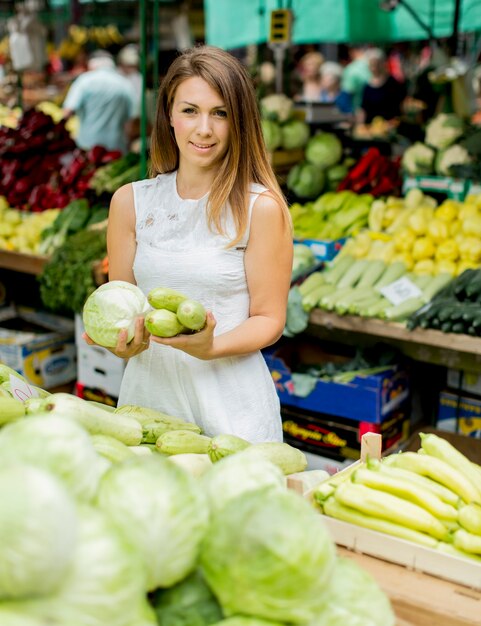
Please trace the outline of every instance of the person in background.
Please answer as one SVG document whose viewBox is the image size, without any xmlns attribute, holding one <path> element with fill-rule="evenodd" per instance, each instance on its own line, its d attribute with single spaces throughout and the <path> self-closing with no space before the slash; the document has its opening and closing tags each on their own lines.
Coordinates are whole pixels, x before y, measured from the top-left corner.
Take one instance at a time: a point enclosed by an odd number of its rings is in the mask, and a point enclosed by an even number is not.
<svg viewBox="0 0 481 626">
<path fill-rule="evenodd" d="M 96 51 L 90 57 L 88 63 L 88 70 L 76 78 L 68 90 L 63 106 L 65 118 L 75 113 L 79 119 L 79 131 L 76 141 L 78 146 L 83 149 L 89 149 L 96 145 L 101 145 L 110 150 L 119 150 L 124 153 L 128 150 L 130 138 L 132 121 L 138 116 L 138 105 L 133 89 L 129 81 L 117 71 L 113 57 L 106 51 Z"/>
<path fill-rule="evenodd" d="M 321 67 L 324 61 L 323 55 L 315 51 L 310 51 L 301 58 L 298 65 L 298 70 L 302 83 L 301 91 L 296 96 L 296 100 L 307 101 L 319 101 L 322 87 L 321 82 Z"/>
<path fill-rule="evenodd" d="M 121 49 L 117 57 L 117 64 L 119 73 L 129 80 L 140 104 L 142 88 L 142 75 L 139 71 L 139 54 L 138 47 L 133 44 L 128 44 Z"/>
<path fill-rule="evenodd" d="M 342 113 L 352 113 L 352 99 L 349 93 L 341 91 L 341 85 L 342 67 L 337 63 L 326 61 L 321 68 L 321 83 L 320 102 L 336 104 L 335 105 Z"/>
<path fill-rule="evenodd" d="M 129 359 L 121 386 L 119 403 L 146 406 L 198 424 L 207 435 L 234 434 L 253 443 L 282 440 L 280 408 L 275 386 L 260 350 L 279 339 L 284 329 L 293 258 L 292 230 L 288 207 L 271 168 L 264 143 L 254 87 L 246 68 L 228 52 L 211 46 L 199 46 L 182 53 L 171 65 L 159 89 L 156 117 L 151 139 L 152 178 L 120 187 L 111 198 L 108 231 L 109 280 L 123 280 L 137 285 L 147 295 L 154 287 L 170 287 L 202 303 L 208 311 L 206 325 L 200 332 L 165 339 L 149 336 L 139 316 L 134 337 L 127 345 L 127 332 L 121 332 L 114 354 Z"/>
<path fill-rule="evenodd" d="M 386 57 L 382 50 L 376 48 L 368 50 L 366 54 L 371 77 L 363 92 L 360 110 L 356 114 L 358 121 L 361 123 L 370 124 L 375 117 L 382 117 L 387 121 L 400 116 L 402 108 L 402 103 L 406 95 L 406 89 L 404 85 L 400 83 L 390 75 L 387 68 Z"/>
<path fill-rule="evenodd" d="M 344 67 L 341 79 L 341 91 L 351 96 L 352 106 L 352 110 L 356 111 L 361 106 L 362 96 L 364 88 L 371 78 L 371 74 L 366 57 L 366 50 L 362 47 L 353 46 L 348 49 L 349 63 Z"/>
</svg>

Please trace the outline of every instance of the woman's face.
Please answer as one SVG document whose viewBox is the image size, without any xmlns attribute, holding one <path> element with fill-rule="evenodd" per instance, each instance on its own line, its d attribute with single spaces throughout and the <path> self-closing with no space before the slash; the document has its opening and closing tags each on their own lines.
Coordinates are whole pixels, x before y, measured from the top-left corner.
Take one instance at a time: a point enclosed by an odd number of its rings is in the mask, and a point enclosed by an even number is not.
<svg viewBox="0 0 481 626">
<path fill-rule="evenodd" d="M 228 147 L 230 125 L 225 104 L 220 94 L 211 87 L 206 81 L 199 77 L 193 77 L 185 80 L 177 87 L 172 107 L 170 118 L 180 155 L 180 160 L 197 166 L 209 168 L 218 163 L 226 154 Z"/>
</svg>

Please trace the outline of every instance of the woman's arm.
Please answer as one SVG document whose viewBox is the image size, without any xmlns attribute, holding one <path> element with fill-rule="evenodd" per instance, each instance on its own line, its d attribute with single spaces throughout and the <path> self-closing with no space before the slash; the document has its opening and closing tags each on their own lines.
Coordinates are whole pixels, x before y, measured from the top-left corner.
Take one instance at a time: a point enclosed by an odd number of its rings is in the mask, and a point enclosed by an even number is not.
<svg viewBox="0 0 481 626">
<path fill-rule="evenodd" d="M 151 340 L 173 346 L 201 359 L 208 360 L 216 358 L 242 355 L 250 353 L 272 344 L 280 337 L 284 328 L 288 293 L 291 279 L 293 246 L 291 229 L 275 199 L 266 193 L 259 196 L 254 205 L 252 216 L 249 242 L 245 254 L 245 267 L 250 300 L 250 315 L 248 319 L 232 330 L 214 337 L 215 320 L 209 315 L 205 329 L 194 335 L 182 335 L 169 339 L 152 338 Z"/>
<path fill-rule="evenodd" d="M 135 280 L 133 272 L 133 264 L 136 251 L 135 218 L 134 199 L 132 185 L 128 184 L 123 186 L 116 191 L 112 197 L 109 212 L 107 235 L 107 247 L 109 262 L 109 280 L 121 280 L 135 284 Z"/>
<path fill-rule="evenodd" d="M 135 226 L 135 215 L 132 185 L 128 184 L 118 189 L 112 196 L 109 213 L 107 235 L 107 247 L 109 262 L 109 280 L 120 280 L 136 284 L 133 272 L 133 265 L 136 249 Z M 136 321 L 135 334 L 131 342 L 127 343 L 127 330 L 120 332 L 117 346 L 110 351 L 122 358 L 129 358 L 143 351 L 149 347 L 149 334 L 144 327 L 144 318 L 140 317 Z M 84 339 L 90 345 L 95 343 L 85 334 Z"/>
</svg>

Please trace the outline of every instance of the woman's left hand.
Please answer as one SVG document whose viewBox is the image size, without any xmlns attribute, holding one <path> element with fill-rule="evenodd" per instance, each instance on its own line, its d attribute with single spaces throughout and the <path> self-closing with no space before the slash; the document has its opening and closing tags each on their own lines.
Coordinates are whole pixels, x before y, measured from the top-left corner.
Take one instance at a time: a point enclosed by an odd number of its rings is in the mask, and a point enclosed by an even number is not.
<svg viewBox="0 0 481 626">
<path fill-rule="evenodd" d="M 201 360 L 209 360 L 213 358 L 214 329 L 216 325 L 216 321 L 212 313 L 209 310 L 206 317 L 206 324 L 203 329 L 192 334 L 182 334 L 169 338 L 162 338 L 151 335 L 149 341 L 169 346 L 182 351 Z"/>
</svg>

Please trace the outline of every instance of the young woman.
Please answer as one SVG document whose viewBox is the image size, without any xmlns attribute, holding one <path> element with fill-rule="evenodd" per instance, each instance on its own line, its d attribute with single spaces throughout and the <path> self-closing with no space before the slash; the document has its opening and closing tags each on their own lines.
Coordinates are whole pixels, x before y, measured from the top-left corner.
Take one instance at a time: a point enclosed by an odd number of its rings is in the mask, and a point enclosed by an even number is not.
<svg viewBox="0 0 481 626">
<path fill-rule="evenodd" d="M 268 161 L 261 130 L 258 109 L 251 80 L 241 64 L 227 52 L 204 45 L 185 52 L 174 61 L 160 87 L 151 145 L 152 178 L 122 187 L 113 195 L 109 217 L 108 248 L 111 280 L 124 280 L 138 285 L 146 295 L 153 287 L 167 286 L 203 303 L 208 311 L 206 327 L 198 333 L 166 339 L 149 336 L 139 317 L 135 337 L 128 345 L 122 332 L 115 353 L 128 360 L 118 403 L 148 406 L 198 424 L 206 434 L 232 433 L 253 442 L 282 440 L 279 404 L 274 385 L 259 349 L 274 343 L 283 331 L 292 264 L 292 235 L 288 209 Z"/>
</svg>

